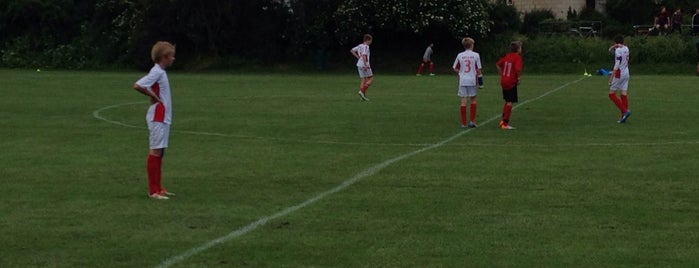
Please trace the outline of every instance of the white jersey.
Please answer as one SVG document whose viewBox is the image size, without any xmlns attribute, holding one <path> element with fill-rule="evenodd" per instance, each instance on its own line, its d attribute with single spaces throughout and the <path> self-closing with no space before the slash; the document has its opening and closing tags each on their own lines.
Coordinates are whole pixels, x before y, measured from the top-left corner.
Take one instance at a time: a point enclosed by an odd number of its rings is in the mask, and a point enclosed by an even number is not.
<svg viewBox="0 0 699 268">
<path fill-rule="evenodd" d="M 167 75 L 164 69 L 162 69 L 160 65 L 155 64 L 147 75 L 137 81 L 136 84 L 149 90 L 159 97 L 161 101 L 150 106 L 146 114 L 146 120 L 154 122 L 162 122 L 166 124 L 171 124 L 172 118 L 172 112 L 171 91 Z"/>
<path fill-rule="evenodd" d="M 353 51 L 359 55 L 359 58 L 356 65 L 358 67 L 370 67 L 370 51 L 369 46 L 363 43 L 362 43 L 352 49 L 352 51 Z"/>
<path fill-rule="evenodd" d="M 428 46 L 425 51 L 423 56 L 423 60 L 425 61 L 429 61 L 431 60 L 431 56 L 433 53 L 432 47 Z"/>
<path fill-rule="evenodd" d="M 459 53 L 456 58 L 453 65 L 453 69 L 458 71 L 460 79 L 459 80 L 459 86 L 477 86 L 477 70 L 483 69 L 482 67 L 479 54 L 471 50 L 466 50 L 466 51 Z"/>
<path fill-rule="evenodd" d="M 629 76 L 629 71 L 628 67 L 629 63 L 629 58 L 630 52 L 628 47 L 624 45 L 621 45 L 621 46 L 615 49 L 615 61 L 614 70 L 619 70 L 619 75 L 615 74 L 616 78 L 619 78 L 620 76 L 627 77 Z"/>
</svg>

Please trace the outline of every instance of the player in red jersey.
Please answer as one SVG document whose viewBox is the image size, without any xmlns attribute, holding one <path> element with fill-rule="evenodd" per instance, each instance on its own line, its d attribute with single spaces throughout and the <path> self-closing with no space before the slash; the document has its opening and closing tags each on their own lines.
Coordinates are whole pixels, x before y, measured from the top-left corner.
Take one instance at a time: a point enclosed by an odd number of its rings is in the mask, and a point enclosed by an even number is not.
<svg viewBox="0 0 699 268">
<path fill-rule="evenodd" d="M 521 56 L 522 48 L 522 43 L 519 41 L 513 41 L 510 45 L 510 52 L 497 61 L 496 65 L 501 78 L 501 82 L 503 97 L 505 103 L 503 109 L 502 118 L 499 124 L 500 128 L 509 130 L 514 129 L 509 123 L 514 103 L 518 102 L 518 96 L 517 87 L 520 81 L 523 67 L 523 61 Z"/>
<path fill-rule="evenodd" d="M 165 69 L 171 66 L 175 59 L 175 48 L 171 43 L 161 41 L 156 43 L 152 48 L 151 57 L 155 64 L 147 75 L 138 80 L 133 86 L 134 89 L 150 98 L 151 104 L 147 111 L 146 120 L 149 131 L 149 139 L 150 149 L 147 161 L 147 175 L 149 183 L 149 197 L 154 199 L 164 200 L 175 194 L 164 189 L 161 184 L 161 168 L 165 150 L 168 146 L 170 127 L 172 116 L 172 111 L 171 92 L 168 78 Z"/>
<path fill-rule="evenodd" d="M 351 54 L 358 59 L 356 66 L 357 66 L 360 79 L 360 88 L 358 94 L 362 100 L 368 101 L 369 100 L 366 96 L 366 92 L 370 86 L 373 81 L 373 73 L 370 64 L 370 50 L 369 46 L 371 45 L 373 38 L 370 34 L 365 34 L 363 39 L 363 43 L 358 45 L 350 50 Z"/>
</svg>

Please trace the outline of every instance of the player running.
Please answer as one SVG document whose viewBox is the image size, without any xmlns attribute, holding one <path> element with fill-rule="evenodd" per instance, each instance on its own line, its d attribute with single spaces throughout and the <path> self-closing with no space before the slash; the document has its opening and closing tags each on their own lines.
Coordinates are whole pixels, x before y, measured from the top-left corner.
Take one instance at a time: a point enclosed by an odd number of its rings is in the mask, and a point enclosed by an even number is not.
<svg viewBox="0 0 699 268">
<path fill-rule="evenodd" d="M 502 95 L 505 102 L 502 114 L 502 118 L 499 124 L 501 129 L 511 130 L 516 129 L 509 124 L 513 106 L 513 103 L 518 102 L 518 91 L 517 87 L 520 81 L 523 67 L 523 61 L 521 56 L 522 48 L 522 43 L 519 41 L 513 41 L 510 45 L 510 52 L 496 62 L 496 66 L 500 75 L 501 79 Z"/>
<path fill-rule="evenodd" d="M 358 94 L 363 101 L 370 101 L 366 96 L 366 92 L 369 87 L 373 81 L 373 74 L 370 65 L 370 47 L 373 37 L 369 34 L 365 34 L 363 39 L 363 43 L 358 45 L 350 50 L 351 54 L 358 59 L 356 66 L 357 66 L 360 79 L 360 88 Z"/>
<path fill-rule="evenodd" d="M 482 74 L 482 67 L 479 53 L 473 51 L 475 41 L 471 38 L 462 38 L 462 44 L 465 50 L 458 54 L 453 64 L 453 70 L 459 74 L 459 80 L 457 94 L 461 99 L 460 113 L 461 117 L 461 128 L 476 128 L 477 126 L 476 122 L 477 104 L 476 98 L 477 92 L 477 77 Z M 470 120 L 467 121 L 467 106 L 470 101 Z"/>
<path fill-rule="evenodd" d="M 628 47 L 624 45 L 624 38 L 621 34 L 614 37 L 615 44 L 610 47 L 609 51 L 615 55 L 615 64 L 609 80 L 610 90 L 608 95 L 610 100 L 617 106 L 621 113 L 621 118 L 616 122 L 621 123 L 625 123 L 631 114 L 631 111 L 628 107 L 628 84 L 630 76 L 628 67 L 630 54 Z M 620 98 L 615 94 L 618 90 L 620 93 Z"/>
</svg>

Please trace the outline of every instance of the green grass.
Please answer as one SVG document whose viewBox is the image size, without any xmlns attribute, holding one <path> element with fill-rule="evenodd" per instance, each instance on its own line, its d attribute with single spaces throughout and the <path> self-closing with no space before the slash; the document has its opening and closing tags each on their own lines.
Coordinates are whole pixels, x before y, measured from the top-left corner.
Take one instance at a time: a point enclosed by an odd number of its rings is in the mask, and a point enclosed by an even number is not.
<svg viewBox="0 0 699 268">
<path fill-rule="evenodd" d="M 0 242 L 0 267 L 151 267 L 263 218 L 303 202 L 365 171 L 377 171 L 343 190 L 177 263 L 176 267 L 634 267 L 695 267 L 699 265 L 699 166 L 696 161 L 699 150 L 697 119 L 696 76 L 631 76 L 630 103 L 633 114 L 626 125 L 616 124 L 618 112 L 607 98 L 607 78 L 591 77 L 569 85 L 551 94 L 518 107 L 513 113 L 514 131 L 501 131 L 493 120 L 501 112 L 502 102 L 496 76 L 486 76 L 487 86 L 479 94 L 479 128 L 465 133 L 459 128 L 454 76 L 423 77 L 378 75 L 369 95 L 371 102 L 358 101 L 356 75 L 245 75 L 169 73 L 173 88 L 174 116 L 170 145 L 164 163 L 164 185 L 179 195 L 168 201 L 148 200 L 145 173 L 147 130 L 108 123 L 93 117 L 93 111 L 112 105 L 140 102 L 101 110 L 100 116 L 129 125 L 144 126 L 145 98 L 130 88 L 143 73 L 60 72 L 0 70 Z M 582 77 L 571 75 L 525 75 L 520 91 L 520 101 L 531 100 Z M 375 166 L 462 133 L 457 138 L 437 148 L 421 152 L 381 169 Z"/>
</svg>

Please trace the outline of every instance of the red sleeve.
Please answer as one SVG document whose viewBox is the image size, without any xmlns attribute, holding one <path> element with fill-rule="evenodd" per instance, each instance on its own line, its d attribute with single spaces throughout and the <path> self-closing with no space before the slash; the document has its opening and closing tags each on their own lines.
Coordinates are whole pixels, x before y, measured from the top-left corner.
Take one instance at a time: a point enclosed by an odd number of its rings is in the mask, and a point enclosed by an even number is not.
<svg viewBox="0 0 699 268">
<path fill-rule="evenodd" d="M 520 56 L 518 57 L 517 58 L 517 63 L 515 67 L 516 68 L 516 72 L 518 73 L 522 72 L 523 66 L 523 60 L 521 56 Z"/>
<path fill-rule="evenodd" d="M 496 65 L 502 68 L 503 68 L 503 64 L 505 57 L 503 57 L 499 59 L 496 63 Z"/>
</svg>

